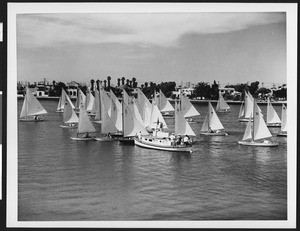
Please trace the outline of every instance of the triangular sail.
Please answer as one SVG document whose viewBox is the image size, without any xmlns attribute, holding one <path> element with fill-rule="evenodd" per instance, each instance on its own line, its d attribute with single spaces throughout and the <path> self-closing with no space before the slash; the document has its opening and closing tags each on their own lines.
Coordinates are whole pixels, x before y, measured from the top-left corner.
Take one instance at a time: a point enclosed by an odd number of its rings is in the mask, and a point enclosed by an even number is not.
<svg viewBox="0 0 300 231">
<path fill-rule="evenodd" d="M 64 108 L 66 100 L 66 97 L 67 95 L 64 89 L 62 87 L 61 95 L 59 99 L 59 102 L 57 107 L 57 111 L 62 111 Z"/>
<path fill-rule="evenodd" d="M 268 97 L 267 110 L 267 123 L 281 123 L 281 121 L 279 117 L 271 103 L 269 98 Z"/>
<path fill-rule="evenodd" d="M 178 135 L 183 135 L 196 136 L 194 132 L 184 117 L 184 115 L 183 110 L 182 112 L 177 104 L 177 102 L 175 102 L 175 134 Z"/>
<path fill-rule="evenodd" d="M 191 103 L 189 99 L 186 97 L 182 95 L 181 95 L 180 110 L 181 110 L 185 118 L 190 117 L 197 116 L 201 115 L 200 114 L 196 109 Z"/>
<path fill-rule="evenodd" d="M 244 103 L 243 101 L 240 107 L 239 114 L 239 118 L 243 117 L 244 115 Z"/>
<path fill-rule="evenodd" d="M 123 94 L 123 102 L 128 106 L 130 104 L 131 100 L 125 89 L 124 88 L 122 92 Z"/>
<path fill-rule="evenodd" d="M 108 113 L 108 112 L 104 104 L 101 104 L 101 121 L 102 119 L 101 128 L 101 133 L 116 132 L 117 130 L 115 123 L 115 121 L 113 121 Z M 105 92 L 104 94 L 106 94 Z M 102 101 L 102 98 L 101 99 Z"/>
<path fill-rule="evenodd" d="M 123 110 L 123 121 L 124 119 L 123 136 L 126 137 L 131 137 L 136 135 L 137 133 L 141 132 L 142 135 L 147 135 L 149 134 L 146 130 L 142 123 L 139 122 L 136 118 L 128 105 L 124 102 L 122 106 Z"/>
<path fill-rule="evenodd" d="M 86 108 L 86 97 L 85 95 L 79 87 L 78 89 L 78 93 L 76 103 L 76 109 L 77 109 L 79 110 L 81 105 L 83 105 L 84 109 Z"/>
<path fill-rule="evenodd" d="M 142 91 L 138 88 L 137 91 L 137 103 L 139 110 L 140 113 L 144 122 L 144 125 L 145 127 L 150 126 L 151 109 L 152 107 L 151 103 L 149 101 Z"/>
<path fill-rule="evenodd" d="M 163 124 L 163 128 L 167 128 L 166 122 L 165 121 L 161 113 L 158 108 L 157 104 L 156 103 L 154 99 L 152 102 L 151 114 L 150 121 L 150 126 L 148 127 L 152 128 L 156 128 L 160 125 L 157 123 L 161 123 Z"/>
<path fill-rule="evenodd" d="M 112 98 L 111 101 L 111 119 L 115 125 L 115 127 L 116 127 L 118 131 L 122 131 L 122 111 L 119 111 L 119 109 L 116 105 L 114 100 Z M 122 105 L 121 106 L 122 108 Z"/>
<path fill-rule="evenodd" d="M 130 108 L 136 118 L 140 123 L 144 125 L 144 123 L 142 117 L 140 113 L 135 99 L 133 99 L 132 103 L 131 108 Z"/>
<path fill-rule="evenodd" d="M 95 104 L 95 120 L 99 121 L 100 119 L 101 121 L 101 114 L 100 99 L 100 94 L 98 90 L 96 88 L 95 93 L 95 102 L 94 100 Z"/>
<path fill-rule="evenodd" d="M 122 110 L 122 104 L 121 103 L 116 96 L 112 90 L 110 88 L 110 97 L 114 102 L 121 116 Z"/>
<path fill-rule="evenodd" d="M 253 139 L 256 140 L 267 138 L 272 136 L 263 118 L 259 108 L 256 102 L 254 102 L 254 116 L 253 123 L 254 123 L 253 127 L 254 131 L 254 135 Z"/>
<path fill-rule="evenodd" d="M 86 96 L 86 111 L 92 113 L 96 112 L 95 111 L 94 102 L 95 99 L 90 90 L 88 90 Z"/>
<path fill-rule="evenodd" d="M 282 105 L 282 112 L 281 119 L 282 117 L 281 130 L 283 132 L 287 132 L 287 109 L 285 105 L 283 103 Z"/>
<path fill-rule="evenodd" d="M 207 114 L 201 128 L 201 132 L 206 132 L 210 129 L 207 128 L 209 128 L 209 124 L 208 120 L 209 122 L 208 114 Z"/>
<path fill-rule="evenodd" d="M 26 87 L 26 94 L 22 108 L 21 114 L 20 116 L 21 118 L 29 116 L 33 116 L 37 115 L 46 114 L 47 112 L 44 108 L 40 103 L 29 89 L 30 88 Z"/>
<path fill-rule="evenodd" d="M 220 92 L 219 93 L 219 98 L 216 109 L 218 111 L 226 111 L 230 110 L 230 107 L 225 100 Z"/>
<path fill-rule="evenodd" d="M 65 103 L 63 114 L 63 119 L 64 123 L 78 123 L 79 121 L 79 119 L 71 105 L 72 104 L 70 99 L 68 97 Z"/>
<path fill-rule="evenodd" d="M 218 130 L 224 129 L 224 128 L 217 115 L 215 111 L 210 102 L 208 102 L 209 106 L 208 109 L 209 107 L 209 125 L 210 127 L 213 131 Z"/>
<path fill-rule="evenodd" d="M 253 113 L 253 104 L 252 97 L 250 93 L 245 92 L 245 99 L 244 110 L 244 114 L 245 118 L 251 118 Z"/>
<path fill-rule="evenodd" d="M 159 95 L 158 104 L 157 102 L 158 107 L 161 112 L 167 112 L 174 111 L 174 109 L 170 102 L 169 101 L 160 89 L 159 91 Z"/>
<path fill-rule="evenodd" d="M 79 120 L 77 133 L 95 132 L 97 132 L 96 131 L 90 120 L 88 115 L 84 107 L 83 99 L 81 97 L 81 103 L 79 109 L 80 109 L 79 116 Z M 83 95 L 79 96 L 82 97 L 82 96 Z"/>
<path fill-rule="evenodd" d="M 253 123 L 250 118 L 249 121 L 248 121 L 246 129 L 243 137 L 243 141 L 248 139 L 252 139 L 252 125 Z"/>
<path fill-rule="evenodd" d="M 111 116 L 111 100 L 107 93 L 106 92 L 102 87 L 99 88 L 100 98 L 100 103 L 101 107 L 100 105 L 101 111 L 104 107 L 109 116 Z M 102 112 L 101 112 L 101 116 L 102 116 Z"/>
</svg>

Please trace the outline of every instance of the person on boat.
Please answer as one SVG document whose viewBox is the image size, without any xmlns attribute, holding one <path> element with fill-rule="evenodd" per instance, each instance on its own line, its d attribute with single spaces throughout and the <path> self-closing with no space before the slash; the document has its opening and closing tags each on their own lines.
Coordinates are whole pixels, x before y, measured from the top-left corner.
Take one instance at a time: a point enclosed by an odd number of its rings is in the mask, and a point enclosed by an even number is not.
<svg viewBox="0 0 300 231">
<path fill-rule="evenodd" d="M 161 131 L 163 131 L 163 124 L 164 123 L 160 122 L 159 129 Z"/>
<path fill-rule="evenodd" d="M 191 144 L 190 139 L 190 138 L 187 134 L 183 139 L 184 144 L 187 146 L 189 146 Z"/>
<path fill-rule="evenodd" d="M 178 135 L 177 140 L 177 145 L 181 145 L 182 139 L 180 135 Z"/>
<path fill-rule="evenodd" d="M 112 137 L 110 132 L 108 132 L 105 137 L 106 138 L 107 138 L 111 139 Z"/>
<path fill-rule="evenodd" d="M 34 118 L 35 121 L 39 120 L 39 116 L 37 115 L 35 115 Z"/>
<path fill-rule="evenodd" d="M 138 139 L 141 140 L 142 136 L 142 135 L 141 131 L 140 131 L 137 136 L 138 136 Z"/>
<path fill-rule="evenodd" d="M 170 138 L 171 144 L 173 147 L 175 144 L 175 138 L 176 138 L 174 134 L 175 133 L 172 133 L 169 138 Z"/>
<path fill-rule="evenodd" d="M 214 131 L 210 128 L 212 127 L 208 127 L 208 132 L 210 133 L 214 133 Z"/>
<path fill-rule="evenodd" d="M 272 143 L 268 140 L 264 140 L 263 143 L 270 144 L 268 143 Z"/>
<path fill-rule="evenodd" d="M 84 138 L 91 138 L 91 136 L 87 131 L 83 137 Z"/>
</svg>

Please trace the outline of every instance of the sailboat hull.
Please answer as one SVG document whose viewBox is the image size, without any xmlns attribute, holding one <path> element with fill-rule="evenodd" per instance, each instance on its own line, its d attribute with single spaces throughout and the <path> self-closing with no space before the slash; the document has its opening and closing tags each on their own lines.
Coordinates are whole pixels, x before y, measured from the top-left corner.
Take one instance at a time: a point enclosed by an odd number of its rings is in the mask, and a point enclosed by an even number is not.
<svg viewBox="0 0 300 231">
<path fill-rule="evenodd" d="M 28 119 L 22 118 L 18 120 L 21 122 L 42 122 L 45 120 L 42 118 L 36 119 L 30 118 Z"/>
<path fill-rule="evenodd" d="M 215 133 L 206 132 L 202 132 L 204 133 L 200 133 L 201 135 L 212 136 L 227 136 L 228 134 L 224 132 L 218 132 L 220 133 L 213 132 Z"/>
<path fill-rule="evenodd" d="M 79 127 L 77 125 L 73 126 L 69 125 L 58 125 L 62 128 L 67 128 L 72 129 L 76 129 Z"/>
<path fill-rule="evenodd" d="M 287 133 L 282 133 L 282 132 L 278 134 L 277 135 L 277 136 L 282 137 L 287 137 Z"/>
<path fill-rule="evenodd" d="M 217 110 L 217 112 L 223 113 L 230 112 L 230 109 L 221 109 Z"/>
<path fill-rule="evenodd" d="M 72 137 L 69 139 L 79 141 L 88 141 L 95 140 L 95 138 L 93 137 L 88 138 L 78 137 Z"/>
<path fill-rule="evenodd" d="M 102 122 L 103 121 L 96 120 L 92 122 L 95 122 L 93 123 L 101 124 Z"/>
<path fill-rule="evenodd" d="M 117 141 L 117 139 L 113 138 L 101 137 L 99 138 L 95 138 L 96 141 L 106 142 Z"/>
<path fill-rule="evenodd" d="M 249 120 L 249 118 L 239 118 L 238 121 L 241 122 L 248 122 Z M 252 121 L 253 121 L 252 117 L 251 120 Z"/>
<path fill-rule="evenodd" d="M 238 141 L 239 144 L 247 146 L 253 146 L 268 147 L 274 147 L 278 146 L 278 143 L 264 143 L 252 141 Z"/>
<path fill-rule="evenodd" d="M 192 147 L 180 146 L 172 146 L 168 144 L 160 143 L 161 139 L 155 140 L 157 139 L 150 139 L 152 138 L 140 140 L 136 138 L 134 140 L 135 145 L 142 147 L 151 149 L 167 151 L 176 152 L 185 152 L 192 153 Z"/>
<path fill-rule="evenodd" d="M 281 123 L 269 123 L 268 125 L 267 123 L 267 127 L 281 127 Z"/>
<path fill-rule="evenodd" d="M 56 113 L 63 113 L 63 109 L 61 110 L 57 110 Z"/>
<path fill-rule="evenodd" d="M 135 144 L 134 139 L 135 138 L 129 137 L 123 137 L 119 139 L 119 142 L 123 144 L 132 145 L 134 145 Z"/>
</svg>

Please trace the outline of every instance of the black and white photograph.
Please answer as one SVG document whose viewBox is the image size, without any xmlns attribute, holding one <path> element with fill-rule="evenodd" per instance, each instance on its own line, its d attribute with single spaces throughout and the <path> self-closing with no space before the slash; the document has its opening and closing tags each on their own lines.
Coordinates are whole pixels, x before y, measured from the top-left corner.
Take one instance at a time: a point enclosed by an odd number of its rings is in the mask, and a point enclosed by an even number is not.
<svg viewBox="0 0 300 231">
<path fill-rule="evenodd" d="M 297 86 L 297 3 L 247 3 L 242 4 L 222 3 L 8 3 L 8 30 L 7 125 L 7 227 L 78 227 L 125 228 L 296 228 L 296 172 Z"/>
</svg>

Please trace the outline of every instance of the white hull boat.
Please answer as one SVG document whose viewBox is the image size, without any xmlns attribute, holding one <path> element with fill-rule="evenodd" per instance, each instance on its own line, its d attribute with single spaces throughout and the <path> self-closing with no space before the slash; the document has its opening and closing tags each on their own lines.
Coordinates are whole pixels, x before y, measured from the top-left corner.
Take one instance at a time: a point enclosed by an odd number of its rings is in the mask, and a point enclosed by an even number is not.
<svg viewBox="0 0 300 231">
<path fill-rule="evenodd" d="M 142 139 L 135 138 L 134 141 L 135 145 L 146 148 L 159 150 L 175 152 L 185 152 L 192 153 L 192 147 L 190 146 L 182 145 L 172 146 L 170 141 L 165 139 L 159 139 L 142 137 Z"/>
<path fill-rule="evenodd" d="M 247 146 L 253 146 L 268 147 L 274 147 L 278 146 L 278 143 L 276 143 L 270 142 L 270 143 L 251 141 L 238 141 L 239 144 Z"/>
<path fill-rule="evenodd" d="M 88 138 L 80 137 L 72 137 L 69 139 L 79 141 L 88 141 L 95 140 L 95 137 L 86 137 Z"/>
</svg>

